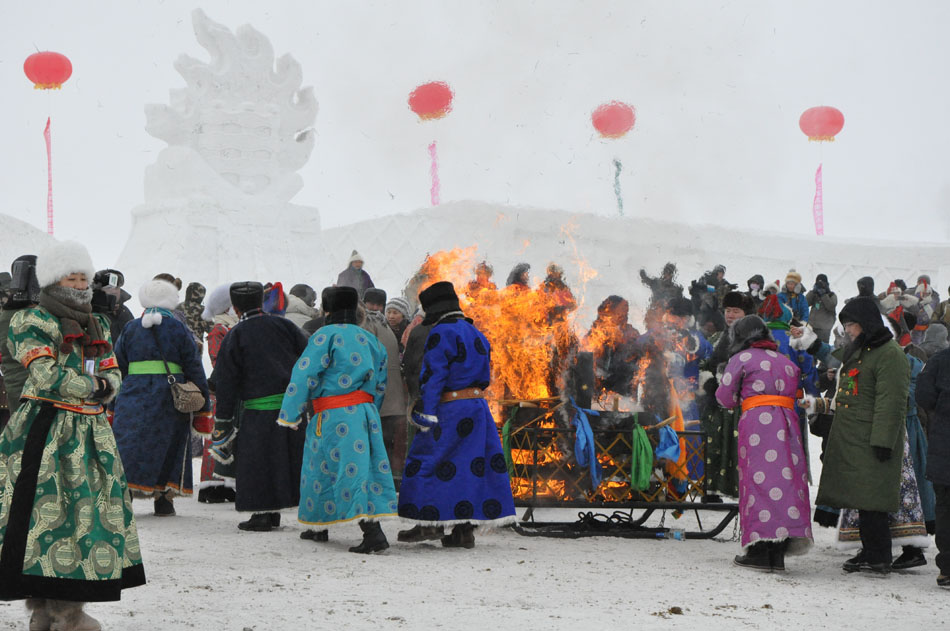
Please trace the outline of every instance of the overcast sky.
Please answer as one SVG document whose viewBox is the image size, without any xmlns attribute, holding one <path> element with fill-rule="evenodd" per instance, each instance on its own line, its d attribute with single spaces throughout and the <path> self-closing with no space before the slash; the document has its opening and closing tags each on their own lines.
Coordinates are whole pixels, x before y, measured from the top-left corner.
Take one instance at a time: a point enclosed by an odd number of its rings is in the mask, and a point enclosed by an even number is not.
<svg viewBox="0 0 950 631">
<path fill-rule="evenodd" d="M 826 233 L 834 237 L 947 240 L 950 194 L 945 157 L 950 138 L 945 116 L 950 109 L 950 2 L 670 2 L 580 2 L 538 1 L 390 2 L 117 0 L 111 2 L 5 1 L 0 22 L 0 73 L 3 119 L 0 187 L 1 211 L 45 229 L 46 159 L 41 130 L 52 112 L 57 237 L 104 238 L 96 264 L 111 264 L 127 239 L 130 209 L 143 202 L 143 171 L 165 145 L 145 132 L 144 104 L 168 102 L 168 90 L 185 85 L 171 64 L 181 52 L 207 60 L 192 31 L 190 11 L 200 5 L 212 19 L 233 29 L 248 22 L 269 37 L 277 54 L 291 53 L 303 66 L 304 85 L 313 85 L 319 105 L 316 151 L 301 172 L 305 185 L 293 202 L 318 207 L 325 228 L 429 205 L 428 143 L 437 139 L 443 200 L 473 199 L 607 215 L 616 212 L 612 159 L 623 162 L 622 187 L 627 215 L 814 233 L 811 215 L 815 168 L 824 162 Z M 36 92 L 22 73 L 22 61 L 36 49 L 60 51 L 73 59 L 74 75 L 59 93 Z M 455 91 L 454 110 L 443 120 L 421 123 L 406 107 L 408 92 L 429 79 L 448 81 Z M 621 140 L 600 140 L 590 125 L 590 111 L 614 98 L 636 106 L 636 128 Z M 809 143 L 797 126 L 802 110 L 822 104 L 838 107 L 845 114 L 845 127 L 834 144 Z"/>
</svg>

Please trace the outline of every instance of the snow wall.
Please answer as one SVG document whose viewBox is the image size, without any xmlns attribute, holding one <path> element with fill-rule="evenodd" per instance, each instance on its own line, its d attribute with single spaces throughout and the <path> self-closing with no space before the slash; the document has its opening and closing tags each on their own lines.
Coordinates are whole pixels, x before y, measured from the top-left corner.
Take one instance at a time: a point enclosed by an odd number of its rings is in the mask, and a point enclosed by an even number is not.
<svg viewBox="0 0 950 631">
<path fill-rule="evenodd" d="M 761 273 L 767 281 L 782 280 L 792 267 L 802 274 L 804 286 L 810 289 L 818 272 L 827 274 L 833 291 L 839 295 L 839 304 L 856 293 L 856 279 L 868 275 L 875 279 L 877 291 L 883 291 L 891 280 L 901 277 L 911 283 L 922 273 L 929 274 L 943 299 L 950 276 L 950 245 L 884 241 L 859 243 L 824 237 L 787 236 L 777 232 L 756 232 L 711 225 L 690 225 L 631 217 L 610 217 L 472 201 L 457 201 L 408 213 L 381 217 L 324 230 L 323 238 L 332 270 L 344 270 L 353 248 L 365 257 L 365 267 L 378 287 L 385 289 L 391 297 L 398 294 L 429 252 L 477 246 L 476 260 L 487 259 L 494 268 L 496 285 L 503 286 L 509 270 L 518 262 L 530 262 L 533 284 L 542 281 L 547 263 L 555 261 L 564 267 L 566 279 L 583 302 L 577 321 L 587 327 L 599 302 L 612 293 L 622 295 L 630 301 L 632 321 L 639 327 L 650 295 L 639 279 L 640 267 L 654 277 L 668 260 L 678 265 L 678 282 L 685 287 L 719 262 L 727 266 L 726 278 L 745 291 L 747 278 Z M 579 281 L 585 264 L 598 272 L 583 288 Z"/>
<path fill-rule="evenodd" d="M 14 259 L 24 254 L 39 254 L 50 242 L 52 237 L 32 225 L 8 215 L 0 214 L 0 235 L 4 235 L 0 242 L 0 270 L 9 272 Z"/>
</svg>

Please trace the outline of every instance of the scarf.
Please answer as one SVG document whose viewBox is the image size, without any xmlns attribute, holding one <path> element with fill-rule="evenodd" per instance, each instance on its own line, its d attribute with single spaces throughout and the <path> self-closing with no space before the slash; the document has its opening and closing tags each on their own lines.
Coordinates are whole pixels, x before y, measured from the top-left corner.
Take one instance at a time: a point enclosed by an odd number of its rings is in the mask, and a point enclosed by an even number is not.
<svg viewBox="0 0 950 631">
<path fill-rule="evenodd" d="M 40 293 L 39 305 L 59 319 L 63 339 L 59 350 L 64 353 L 73 352 L 73 342 L 78 343 L 82 346 L 84 355 L 89 358 L 99 357 L 111 352 L 112 346 L 106 339 L 105 333 L 96 317 L 92 315 L 91 298 L 91 290 L 82 291 L 55 285 L 43 288 Z"/>
<path fill-rule="evenodd" d="M 769 340 L 759 340 L 752 343 L 749 347 L 759 349 L 776 351 L 779 349 L 775 341 Z"/>
</svg>

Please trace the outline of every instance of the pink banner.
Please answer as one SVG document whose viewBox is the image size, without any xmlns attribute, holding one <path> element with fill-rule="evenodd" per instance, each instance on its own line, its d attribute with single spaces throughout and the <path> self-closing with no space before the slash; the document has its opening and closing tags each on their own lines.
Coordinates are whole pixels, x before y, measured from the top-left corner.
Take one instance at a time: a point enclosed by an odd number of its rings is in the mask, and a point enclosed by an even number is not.
<svg viewBox="0 0 950 631">
<path fill-rule="evenodd" d="M 438 170 L 436 146 L 436 142 L 434 140 L 428 147 L 431 159 L 431 164 L 430 171 L 432 184 L 430 193 L 431 199 L 431 204 L 434 206 L 440 204 L 440 184 L 438 174 Z"/>
<path fill-rule="evenodd" d="M 823 210 L 822 185 L 822 165 L 820 164 L 816 172 L 815 179 L 816 189 L 813 204 L 813 215 L 816 233 L 819 237 L 824 234 Z"/>
<path fill-rule="evenodd" d="M 47 210 L 47 231 L 49 235 L 53 235 L 54 231 L 53 210 L 52 178 L 51 161 L 51 145 L 50 122 L 50 118 L 48 118 L 44 133 L 45 140 L 48 159 L 48 187 Z"/>
</svg>

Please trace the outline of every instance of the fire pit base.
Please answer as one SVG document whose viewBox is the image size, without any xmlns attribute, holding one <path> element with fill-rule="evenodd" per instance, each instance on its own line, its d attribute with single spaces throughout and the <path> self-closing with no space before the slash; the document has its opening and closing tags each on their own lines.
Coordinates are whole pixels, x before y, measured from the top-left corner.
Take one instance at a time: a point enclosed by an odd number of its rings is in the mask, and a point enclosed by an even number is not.
<svg viewBox="0 0 950 631">
<path fill-rule="evenodd" d="M 738 505 L 734 503 L 700 504 L 679 502 L 651 503 L 647 506 L 631 507 L 628 512 L 617 510 L 610 515 L 588 511 L 581 511 L 576 522 L 538 522 L 533 520 L 533 507 L 529 508 L 522 520 L 513 527 L 518 534 L 525 536 L 539 536 L 557 538 L 580 538 L 596 536 L 607 536 L 636 539 L 666 539 L 671 529 L 663 526 L 652 527 L 643 525 L 657 510 L 694 511 L 700 529 L 695 531 L 683 531 L 683 539 L 710 539 L 719 535 L 738 514 Z M 704 529 L 699 511 L 710 511 L 722 513 L 720 520 L 709 530 Z M 635 510 L 643 510 L 641 514 L 634 518 Z"/>
</svg>

